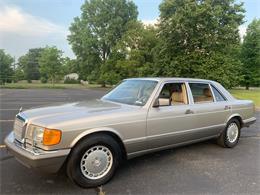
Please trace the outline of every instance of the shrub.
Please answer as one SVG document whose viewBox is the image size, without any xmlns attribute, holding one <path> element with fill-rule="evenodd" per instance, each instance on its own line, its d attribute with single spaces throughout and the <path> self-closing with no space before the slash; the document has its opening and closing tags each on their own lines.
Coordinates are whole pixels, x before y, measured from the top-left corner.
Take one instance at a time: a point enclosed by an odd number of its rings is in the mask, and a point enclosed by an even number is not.
<svg viewBox="0 0 260 195">
<path fill-rule="evenodd" d="M 40 81 L 41 79 L 41 83 L 47 83 L 48 79 L 45 77 L 41 77 Z"/>
<path fill-rule="evenodd" d="M 79 80 L 78 80 L 71 78 L 67 78 L 69 77 L 65 78 L 64 83 L 65 84 L 79 84 L 80 83 Z"/>
</svg>

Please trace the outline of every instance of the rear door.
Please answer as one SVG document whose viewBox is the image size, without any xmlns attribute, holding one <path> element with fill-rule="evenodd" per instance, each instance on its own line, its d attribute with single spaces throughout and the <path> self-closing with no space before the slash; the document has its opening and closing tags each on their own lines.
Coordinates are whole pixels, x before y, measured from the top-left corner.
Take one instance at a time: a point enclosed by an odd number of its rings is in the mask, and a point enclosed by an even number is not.
<svg viewBox="0 0 260 195">
<path fill-rule="evenodd" d="M 195 121 L 193 129 L 200 129 L 200 133 L 196 136 L 203 137 L 208 137 L 218 135 L 220 131 L 224 129 L 225 125 L 225 121 L 230 112 L 230 108 L 224 96 L 217 90 L 215 86 L 213 86 L 209 83 L 193 82 L 189 82 L 189 88 L 191 93 L 192 99 L 191 107 L 190 108 L 194 115 L 194 119 Z"/>
</svg>

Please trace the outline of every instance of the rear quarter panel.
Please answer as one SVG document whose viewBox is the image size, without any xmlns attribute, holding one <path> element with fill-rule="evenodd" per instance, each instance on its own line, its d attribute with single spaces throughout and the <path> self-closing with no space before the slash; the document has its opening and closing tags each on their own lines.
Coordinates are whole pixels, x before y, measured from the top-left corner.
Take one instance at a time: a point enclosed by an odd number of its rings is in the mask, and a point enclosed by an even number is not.
<svg viewBox="0 0 260 195">
<path fill-rule="evenodd" d="M 239 115 L 242 119 L 243 120 L 244 120 L 254 117 L 254 103 L 250 100 L 237 100 L 233 101 L 231 106 L 232 108 L 232 115 Z"/>
<path fill-rule="evenodd" d="M 238 100 L 231 95 L 220 83 L 213 81 L 211 81 L 212 84 L 220 90 L 222 94 L 226 97 L 227 101 L 227 105 L 231 107 L 231 109 L 230 116 L 228 117 L 226 122 L 227 122 L 233 117 L 237 116 L 241 117 L 242 120 L 245 120 L 254 117 L 255 108 L 254 105 L 253 101 L 249 100 Z"/>
</svg>

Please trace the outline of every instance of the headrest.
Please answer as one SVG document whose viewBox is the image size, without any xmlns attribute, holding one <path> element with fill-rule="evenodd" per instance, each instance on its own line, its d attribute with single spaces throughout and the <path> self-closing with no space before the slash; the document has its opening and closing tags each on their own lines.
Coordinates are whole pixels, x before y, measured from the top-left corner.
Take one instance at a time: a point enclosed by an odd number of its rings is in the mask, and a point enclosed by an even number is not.
<svg viewBox="0 0 260 195">
<path fill-rule="evenodd" d="M 205 88 L 203 91 L 203 94 L 208 97 L 212 97 L 212 96 L 211 92 L 209 88 Z"/>
</svg>

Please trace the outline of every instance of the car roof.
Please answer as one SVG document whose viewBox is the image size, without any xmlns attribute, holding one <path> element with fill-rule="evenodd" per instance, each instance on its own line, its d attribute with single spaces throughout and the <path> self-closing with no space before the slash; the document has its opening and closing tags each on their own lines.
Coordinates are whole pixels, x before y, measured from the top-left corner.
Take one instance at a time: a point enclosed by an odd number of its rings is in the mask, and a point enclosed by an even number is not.
<svg viewBox="0 0 260 195">
<path fill-rule="evenodd" d="M 210 80 L 201 79 L 193 78 L 189 78 L 173 77 L 141 77 L 139 78 L 134 78 L 124 79 L 127 80 L 151 80 L 160 82 L 175 81 L 180 81 L 195 82 L 213 82 Z"/>
</svg>

